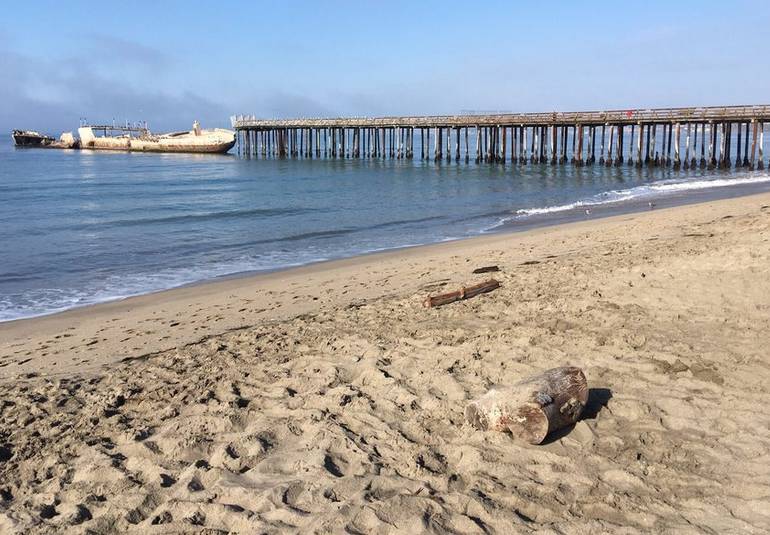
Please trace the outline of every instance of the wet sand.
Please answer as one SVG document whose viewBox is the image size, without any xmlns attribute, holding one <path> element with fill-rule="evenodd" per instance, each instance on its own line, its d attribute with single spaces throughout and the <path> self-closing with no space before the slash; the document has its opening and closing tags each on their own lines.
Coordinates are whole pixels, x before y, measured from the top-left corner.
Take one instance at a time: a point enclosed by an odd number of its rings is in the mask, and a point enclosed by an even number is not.
<svg viewBox="0 0 770 535">
<path fill-rule="evenodd" d="M 358 257 L 280 272 L 197 285 L 0 326 L 0 533 L 186 533 L 251 532 L 446 533 L 573 532 L 763 532 L 770 529 L 770 441 L 768 341 L 770 318 L 770 194 L 762 194 Z M 522 445 L 506 434 L 477 432 L 462 422 L 464 405 L 496 383 L 511 383 L 525 375 L 564 364 L 582 366 L 592 390 L 584 420 L 540 446 Z M 476 298 L 434 309 L 422 308 L 424 296 L 486 279 L 471 270 L 497 264 L 501 289 Z"/>
</svg>

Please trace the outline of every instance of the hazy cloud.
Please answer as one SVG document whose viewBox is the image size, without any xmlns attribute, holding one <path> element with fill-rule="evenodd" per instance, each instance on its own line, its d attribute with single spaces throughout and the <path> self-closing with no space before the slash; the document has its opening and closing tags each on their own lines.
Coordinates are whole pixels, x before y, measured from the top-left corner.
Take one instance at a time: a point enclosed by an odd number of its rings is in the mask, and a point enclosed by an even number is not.
<svg viewBox="0 0 770 535">
<path fill-rule="evenodd" d="M 161 50 L 132 41 L 111 35 L 97 33 L 87 34 L 88 46 L 92 51 L 94 60 L 108 59 L 112 62 L 127 62 L 153 68 L 166 67 L 170 64 L 168 56 Z"/>
<path fill-rule="evenodd" d="M 196 118 L 206 126 L 228 126 L 228 113 L 226 108 L 184 86 L 174 93 L 154 88 L 152 84 L 134 84 L 131 77 L 121 76 L 124 71 L 108 72 L 98 67 L 101 60 L 91 60 L 93 55 L 58 59 L 36 58 L 16 52 L 0 40 L 0 69 L 4 73 L 0 83 L 0 128 L 6 131 L 15 128 L 30 128 L 57 134 L 62 131 L 76 130 L 81 116 L 93 122 L 110 122 L 114 119 L 118 122 L 147 120 L 155 131 L 187 129 Z M 162 53 L 149 47 L 121 39 L 96 35 L 91 37 L 92 46 L 99 49 L 113 61 L 135 64 L 151 73 L 169 67 L 171 61 Z"/>
<path fill-rule="evenodd" d="M 278 90 L 270 93 L 255 103 L 256 105 L 256 111 L 260 116 L 275 118 L 298 117 L 332 117 L 338 115 L 338 111 L 321 103 L 319 100 L 301 95 Z"/>
</svg>

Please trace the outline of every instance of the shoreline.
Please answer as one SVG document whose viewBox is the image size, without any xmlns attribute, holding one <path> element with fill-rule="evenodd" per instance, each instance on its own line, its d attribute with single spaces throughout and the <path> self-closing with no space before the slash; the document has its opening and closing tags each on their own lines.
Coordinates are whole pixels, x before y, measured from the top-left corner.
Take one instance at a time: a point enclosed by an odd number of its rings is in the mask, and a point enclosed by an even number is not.
<svg viewBox="0 0 770 535">
<path fill-rule="evenodd" d="M 474 237 L 375 252 L 272 271 L 226 276 L 150 293 L 78 307 L 50 314 L 0 323 L 0 379 L 36 370 L 44 360 L 54 362 L 53 366 L 43 366 L 43 373 L 56 374 L 94 370 L 103 365 L 192 343 L 202 338 L 268 321 L 277 321 L 347 302 L 366 300 L 399 293 L 419 291 L 420 285 L 415 282 L 393 285 L 392 280 L 398 273 L 382 277 L 385 284 L 354 292 L 343 280 L 363 278 L 370 272 L 385 272 L 414 261 L 436 263 L 440 260 L 463 254 L 488 258 L 475 260 L 472 267 L 495 261 L 484 252 L 505 245 L 522 249 L 521 261 L 541 260 L 533 247 L 541 238 L 561 235 L 575 237 L 584 232 L 680 218 L 689 219 L 709 210 L 711 205 L 728 210 L 740 208 L 742 204 L 770 203 L 770 193 L 765 192 L 611 215 L 511 231 L 492 232 Z M 477 278 L 468 273 L 438 268 L 434 278 L 451 280 L 456 286 Z M 192 308 L 194 316 L 209 319 L 207 324 L 185 329 L 184 321 Z M 157 322 L 157 327 L 144 331 L 128 327 L 139 322 Z M 287 288 L 304 290 L 303 298 L 281 295 Z M 317 284 L 333 288 L 331 297 L 322 295 Z M 20 355 L 31 357 L 30 346 L 41 352 L 36 358 L 16 358 Z M 65 342 L 74 336 L 69 331 L 77 331 L 79 340 L 73 345 Z M 1 360 L 17 363 L 13 367 Z M 129 330 L 129 336 L 119 336 Z"/>
<path fill-rule="evenodd" d="M 755 195 L 770 192 L 770 180 L 749 184 L 706 187 L 699 189 L 680 191 L 663 195 L 637 198 L 595 205 L 581 205 L 570 209 L 552 213 L 530 215 L 520 222 L 512 221 L 502 223 L 499 228 L 501 232 L 534 229 L 571 223 L 581 221 L 598 219 L 650 211 L 649 203 L 653 203 L 655 210 L 664 209 Z M 584 215 L 586 208 L 592 212 L 589 216 Z M 490 232 L 497 232 L 496 228 Z"/>
<path fill-rule="evenodd" d="M 109 298 L 104 300 L 7 320 L 0 321 L 0 334 L 4 325 L 50 317 L 100 306 L 192 287 L 218 283 L 229 280 L 246 279 L 279 273 L 290 272 L 297 269 L 324 265 L 330 263 L 377 255 L 476 239 L 488 236 L 521 233 L 546 228 L 598 220 L 649 211 L 648 202 L 654 201 L 656 210 L 755 195 L 770 192 L 770 181 L 757 183 L 711 187 L 666 194 L 655 197 L 623 200 L 602 204 L 576 207 L 551 213 L 529 215 L 521 219 L 517 219 L 514 213 L 508 220 L 468 236 L 442 239 L 438 241 L 363 251 L 351 256 L 343 256 L 266 269 L 241 271 L 184 283 L 179 285 L 126 296 Z M 591 215 L 584 214 L 586 208 L 590 209 Z"/>
</svg>

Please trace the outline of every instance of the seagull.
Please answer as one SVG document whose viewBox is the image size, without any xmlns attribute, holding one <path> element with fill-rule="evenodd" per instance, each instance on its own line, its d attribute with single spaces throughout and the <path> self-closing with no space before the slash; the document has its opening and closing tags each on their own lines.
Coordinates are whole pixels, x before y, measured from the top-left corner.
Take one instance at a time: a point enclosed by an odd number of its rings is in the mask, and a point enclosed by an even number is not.
<svg viewBox="0 0 770 535">
<path fill-rule="evenodd" d="M 651 201 L 647 203 L 649 204 L 648 205 L 651 210 L 653 208 L 657 205 L 653 202 Z"/>
<path fill-rule="evenodd" d="M 586 215 L 590 215 L 591 214 L 591 210 L 590 209 L 586 209 L 585 212 Z"/>
</svg>

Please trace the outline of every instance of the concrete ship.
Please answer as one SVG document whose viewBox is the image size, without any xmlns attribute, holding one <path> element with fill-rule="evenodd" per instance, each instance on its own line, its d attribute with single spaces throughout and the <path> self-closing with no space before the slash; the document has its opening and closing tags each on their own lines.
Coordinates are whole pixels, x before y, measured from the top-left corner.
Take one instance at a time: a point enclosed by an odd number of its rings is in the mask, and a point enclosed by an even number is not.
<svg viewBox="0 0 770 535">
<path fill-rule="evenodd" d="M 225 129 L 201 129 L 200 124 L 196 120 L 190 131 L 175 132 L 163 134 L 153 134 L 145 127 L 124 127 L 89 125 L 81 126 L 78 130 L 81 149 L 133 151 L 142 152 L 215 153 L 226 153 L 235 145 L 236 139 L 234 131 Z"/>
</svg>

